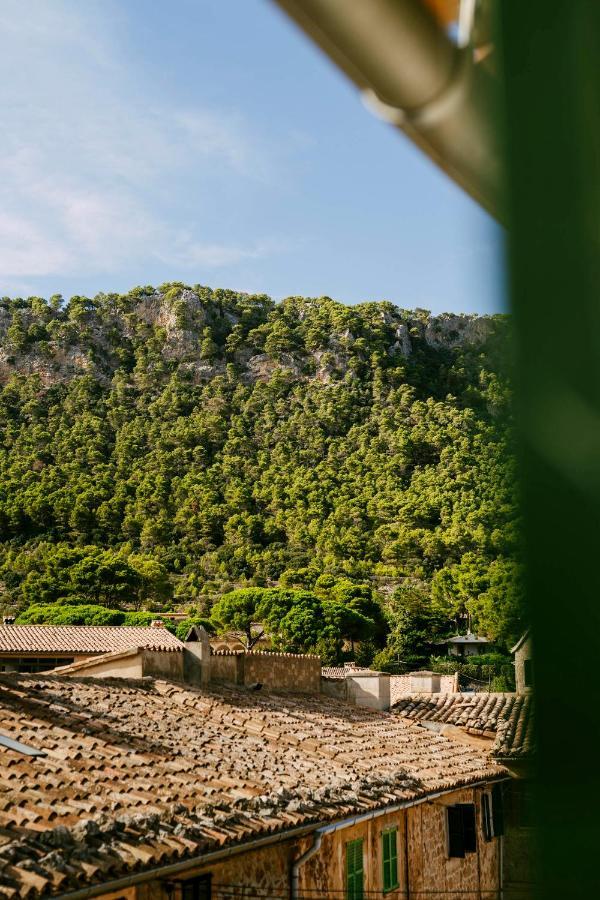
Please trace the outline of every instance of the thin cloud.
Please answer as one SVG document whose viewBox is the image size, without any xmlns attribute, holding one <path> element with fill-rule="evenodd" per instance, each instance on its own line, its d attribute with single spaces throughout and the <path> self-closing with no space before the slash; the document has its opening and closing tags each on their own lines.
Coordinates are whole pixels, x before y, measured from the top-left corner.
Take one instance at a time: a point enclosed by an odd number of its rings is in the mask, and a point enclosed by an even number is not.
<svg viewBox="0 0 600 900">
<path fill-rule="evenodd" d="M 280 246 L 267 235 L 246 247 L 237 241 L 218 241 L 190 221 L 185 232 L 173 222 L 182 181 L 197 191 L 197 220 L 202 221 L 202 178 L 223 178 L 228 183 L 267 182 L 275 166 L 268 149 L 238 111 L 196 107 L 176 108 L 157 98 L 150 105 L 137 95 L 133 68 L 110 21 L 119 21 L 120 10 L 112 4 L 80 4 L 56 1 L 49 5 L 39 0 L 9 0 L 0 13 L 0 23 L 10 27 L 0 46 L 0 94 L 6 113 L 0 159 L 0 276 L 4 281 L 46 275 L 77 275 L 116 271 L 124 265 L 161 261 L 182 268 L 226 266 L 257 259 L 278 251 Z"/>
<path fill-rule="evenodd" d="M 167 253 L 159 255 L 162 261 L 169 264 L 186 268 L 202 267 L 217 268 L 265 258 L 285 248 L 280 242 L 269 241 L 247 246 L 230 244 L 196 242 L 189 237 L 179 239 Z"/>
</svg>

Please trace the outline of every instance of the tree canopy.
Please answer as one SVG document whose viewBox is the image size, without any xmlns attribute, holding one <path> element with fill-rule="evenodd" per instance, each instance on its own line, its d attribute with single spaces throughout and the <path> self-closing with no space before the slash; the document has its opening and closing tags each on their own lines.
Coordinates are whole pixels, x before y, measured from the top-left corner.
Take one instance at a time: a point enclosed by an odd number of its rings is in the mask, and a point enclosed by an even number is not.
<svg viewBox="0 0 600 900">
<path fill-rule="evenodd" d="M 265 621 L 286 647 L 364 639 L 375 649 L 398 628 L 396 590 L 419 583 L 426 615 L 441 620 L 449 631 L 468 618 L 472 627 L 507 646 L 523 626 L 507 352 L 509 328 L 507 317 L 432 316 L 424 310 L 406 311 L 384 301 L 348 307 L 327 298 L 290 298 L 276 305 L 267 297 L 177 283 L 94 297 L 5 299 L 0 301 L 0 586 L 3 609 L 18 612 L 30 606 L 86 604 L 112 610 L 149 610 L 181 605 L 212 621 L 224 617 L 248 636 L 248 612 L 239 591 L 278 587 L 279 619 L 265 612 Z M 285 589 L 304 593 L 288 608 Z M 228 608 L 234 588 L 239 609 Z"/>
</svg>

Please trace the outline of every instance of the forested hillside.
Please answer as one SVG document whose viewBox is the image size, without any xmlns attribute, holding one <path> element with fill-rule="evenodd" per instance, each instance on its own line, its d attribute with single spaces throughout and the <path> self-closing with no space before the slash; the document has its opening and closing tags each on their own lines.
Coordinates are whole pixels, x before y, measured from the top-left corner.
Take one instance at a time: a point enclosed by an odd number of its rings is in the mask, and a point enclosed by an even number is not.
<svg viewBox="0 0 600 900">
<path fill-rule="evenodd" d="M 320 575 L 320 585 L 367 585 L 382 604 L 391 629 L 388 644 L 399 652 L 410 629 L 443 633 L 465 624 L 468 612 L 473 627 L 506 644 L 521 628 L 515 492 L 506 364 L 509 325 L 505 317 L 431 316 L 425 310 L 405 311 L 385 302 L 348 307 L 328 299 L 290 298 L 276 305 L 267 297 L 172 284 L 133 290 L 125 295 L 0 301 L 0 587 L 4 610 L 21 610 L 31 604 L 84 603 L 133 609 L 191 606 L 205 616 L 219 595 L 235 587 L 282 585 L 311 591 Z"/>
</svg>

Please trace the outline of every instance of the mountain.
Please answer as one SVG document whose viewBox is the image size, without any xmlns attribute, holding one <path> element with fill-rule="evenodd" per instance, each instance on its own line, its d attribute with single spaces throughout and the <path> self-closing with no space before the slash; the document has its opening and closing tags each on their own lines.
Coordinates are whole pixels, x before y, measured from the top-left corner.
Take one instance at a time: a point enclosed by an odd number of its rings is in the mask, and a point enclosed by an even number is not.
<svg viewBox="0 0 600 900">
<path fill-rule="evenodd" d="M 510 415 L 509 355 L 510 323 L 506 316 L 431 315 L 425 310 L 408 311 L 382 301 L 349 307 L 327 298 L 290 297 L 278 305 L 267 297 L 175 283 L 94 297 L 0 300 L 0 572 L 4 609 L 67 599 L 113 605 L 134 600 L 138 607 L 164 604 L 174 592 L 175 602 L 196 603 L 205 614 L 218 594 L 235 586 L 284 584 L 308 587 L 323 573 L 373 586 L 389 609 L 420 606 L 451 624 L 467 621 L 501 643 L 511 640 L 522 626 L 517 556 L 518 528 Z"/>
</svg>

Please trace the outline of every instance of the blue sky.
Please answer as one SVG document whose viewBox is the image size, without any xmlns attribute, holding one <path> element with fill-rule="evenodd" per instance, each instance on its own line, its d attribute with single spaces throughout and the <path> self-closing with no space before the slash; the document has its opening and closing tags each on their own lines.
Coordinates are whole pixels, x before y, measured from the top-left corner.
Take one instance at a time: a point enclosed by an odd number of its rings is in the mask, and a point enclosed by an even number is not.
<svg viewBox="0 0 600 900">
<path fill-rule="evenodd" d="M 5 115 L 0 154 L 0 294 L 91 294 L 174 280 L 266 293 L 278 299 L 291 294 L 331 296 L 348 303 L 386 299 L 405 307 L 421 306 L 436 311 L 493 312 L 502 309 L 501 233 L 491 220 L 403 137 L 365 110 L 355 90 L 268 0 L 171 0 L 167 3 L 144 0 L 3 0 L 0 11 L 0 98 Z"/>
</svg>

